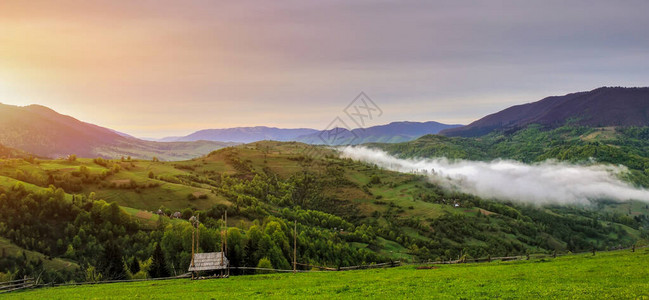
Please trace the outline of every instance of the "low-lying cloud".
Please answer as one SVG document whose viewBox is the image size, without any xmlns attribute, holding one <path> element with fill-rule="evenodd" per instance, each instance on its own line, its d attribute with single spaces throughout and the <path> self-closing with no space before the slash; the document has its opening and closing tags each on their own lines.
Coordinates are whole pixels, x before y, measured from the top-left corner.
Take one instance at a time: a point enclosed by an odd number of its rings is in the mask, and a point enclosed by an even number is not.
<svg viewBox="0 0 649 300">
<path fill-rule="evenodd" d="M 374 164 L 385 169 L 407 173 L 414 172 L 427 175 L 430 180 L 447 188 L 458 189 L 463 192 L 477 195 L 484 198 L 492 198 L 538 204 L 564 204 L 587 203 L 591 200 L 604 199 L 620 201 L 633 200 L 649 201 L 649 190 L 636 188 L 618 178 L 619 174 L 627 171 L 626 167 L 597 164 L 587 165 L 577 165 L 554 161 L 547 161 L 539 163 L 527 164 L 511 160 L 496 160 L 489 162 L 462 160 L 451 160 L 444 158 L 416 159 L 401 159 L 390 155 L 384 151 L 362 147 L 347 147 L 340 150 L 343 157 Z"/>
</svg>

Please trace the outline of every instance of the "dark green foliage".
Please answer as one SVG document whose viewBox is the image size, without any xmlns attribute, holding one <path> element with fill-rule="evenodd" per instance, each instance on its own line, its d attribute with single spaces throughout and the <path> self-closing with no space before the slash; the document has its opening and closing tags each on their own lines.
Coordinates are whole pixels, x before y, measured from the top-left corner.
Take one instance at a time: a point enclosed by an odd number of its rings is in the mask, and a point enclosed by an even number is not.
<svg viewBox="0 0 649 300">
<path fill-rule="evenodd" d="M 126 275 L 127 275 L 121 249 L 118 245 L 110 241 L 104 247 L 103 255 L 100 261 L 100 265 L 99 270 L 102 275 L 104 279 L 113 280 L 120 280 L 127 279 Z"/>
<path fill-rule="evenodd" d="M 131 263 L 129 266 L 129 271 L 132 273 L 130 274 L 135 274 L 139 272 L 140 270 L 140 265 L 138 259 L 134 257 L 131 261 Z"/>
<path fill-rule="evenodd" d="M 167 266 L 165 256 L 159 243 L 157 243 L 153 252 L 152 261 L 149 271 L 149 276 L 152 278 L 161 278 L 170 276 Z"/>
</svg>

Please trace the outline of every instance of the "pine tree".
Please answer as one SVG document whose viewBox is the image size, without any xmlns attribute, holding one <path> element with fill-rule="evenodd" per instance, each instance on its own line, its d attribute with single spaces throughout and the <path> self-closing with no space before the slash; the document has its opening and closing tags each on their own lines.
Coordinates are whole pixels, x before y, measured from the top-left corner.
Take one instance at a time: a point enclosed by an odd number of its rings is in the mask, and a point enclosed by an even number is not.
<svg viewBox="0 0 649 300">
<path fill-rule="evenodd" d="M 170 275 L 167 268 L 164 254 L 161 248 L 159 242 L 153 252 L 152 263 L 149 272 L 149 276 L 152 278 L 169 277 Z"/>
<path fill-rule="evenodd" d="M 115 280 L 126 279 L 126 271 L 124 265 L 121 249 L 116 244 L 111 241 L 107 243 L 105 247 L 104 254 L 100 262 L 101 264 L 100 272 L 103 276 L 103 278 L 110 280 Z"/>
</svg>

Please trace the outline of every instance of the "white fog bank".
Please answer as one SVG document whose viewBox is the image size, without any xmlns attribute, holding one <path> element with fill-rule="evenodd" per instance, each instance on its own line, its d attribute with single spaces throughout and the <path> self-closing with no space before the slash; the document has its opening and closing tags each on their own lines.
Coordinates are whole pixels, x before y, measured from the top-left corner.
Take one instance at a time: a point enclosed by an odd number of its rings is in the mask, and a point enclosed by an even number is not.
<svg viewBox="0 0 649 300">
<path fill-rule="evenodd" d="M 639 200 L 649 202 L 649 190 L 640 189 L 620 180 L 617 175 L 628 170 L 623 166 L 595 165 L 576 165 L 553 161 L 531 164 L 527 164 L 511 160 L 496 160 L 489 162 L 462 160 L 449 160 L 445 158 L 417 159 L 402 159 L 394 157 L 383 151 L 364 147 L 348 147 L 340 149 L 341 156 L 376 165 L 384 169 L 406 173 L 416 172 L 427 175 L 431 181 L 448 188 L 456 188 L 463 192 L 472 194 L 485 198 L 491 198 L 539 204 L 555 203 L 560 204 L 588 203 L 588 200 L 605 199 L 620 201 L 631 200 Z"/>
</svg>

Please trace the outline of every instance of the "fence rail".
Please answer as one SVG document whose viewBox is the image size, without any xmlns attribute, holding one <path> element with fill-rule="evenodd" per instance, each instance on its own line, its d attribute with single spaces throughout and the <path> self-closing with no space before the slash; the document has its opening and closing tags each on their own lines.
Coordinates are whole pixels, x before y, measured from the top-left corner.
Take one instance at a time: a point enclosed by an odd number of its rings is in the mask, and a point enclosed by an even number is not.
<svg viewBox="0 0 649 300">
<path fill-rule="evenodd" d="M 443 264 L 473 263 L 481 263 L 495 261 L 503 261 L 526 260 L 533 259 L 554 258 L 564 256 L 586 254 L 593 253 L 593 255 L 597 252 L 607 252 L 616 251 L 631 250 L 635 252 L 635 250 L 641 249 L 649 247 L 649 246 L 635 246 L 633 247 L 621 248 L 609 250 L 581 252 L 575 252 L 547 254 L 533 254 L 514 256 L 496 257 L 492 257 L 468 259 L 462 259 L 443 261 L 436 261 L 418 262 L 406 263 L 406 265 L 420 265 Z"/>
<path fill-rule="evenodd" d="M 0 294 L 30 288 L 35 287 L 36 285 L 33 278 L 25 278 L 23 279 L 4 282 L 0 282 Z"/>
</svg>

